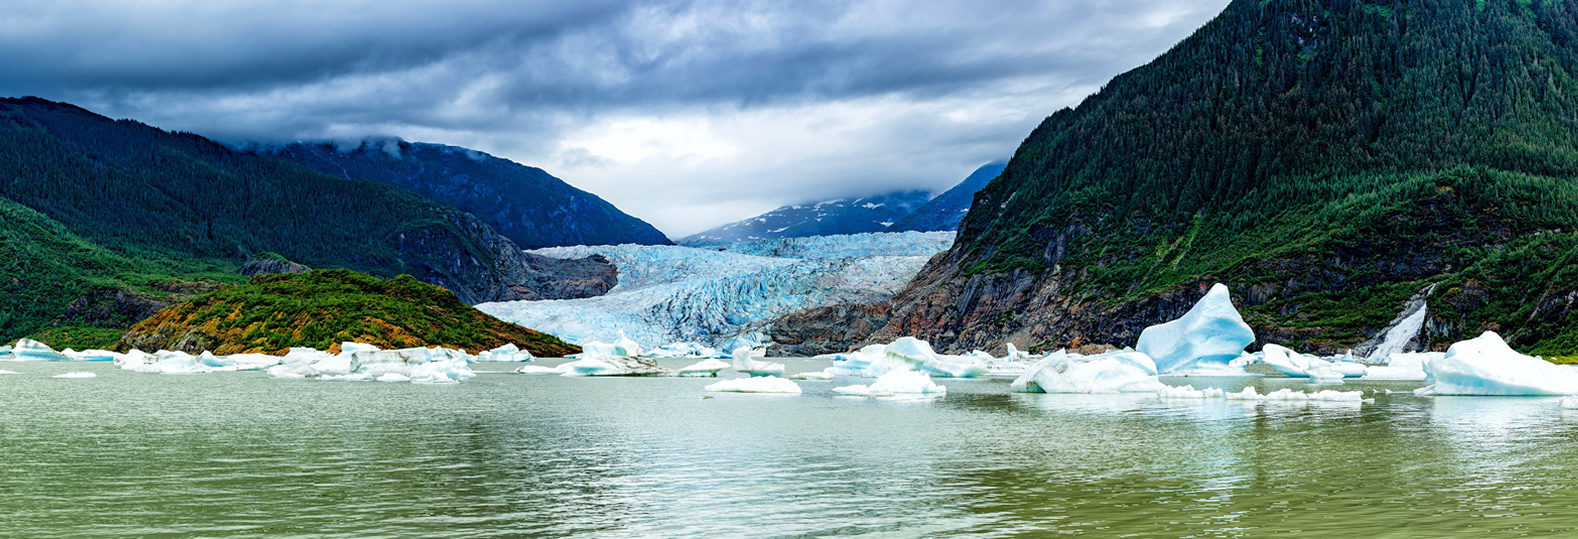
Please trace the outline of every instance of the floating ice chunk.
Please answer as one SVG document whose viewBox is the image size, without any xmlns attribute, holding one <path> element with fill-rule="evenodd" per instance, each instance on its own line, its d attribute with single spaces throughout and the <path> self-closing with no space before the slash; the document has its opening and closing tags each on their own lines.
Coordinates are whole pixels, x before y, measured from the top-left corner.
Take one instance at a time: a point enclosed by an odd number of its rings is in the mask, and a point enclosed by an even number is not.
<svg viewBox="0 0 1578 539">
<path fill-rule="evenodd" d="M 372 381 L 374 378 L 372 374 L 366 373 L 350 373 L 352 374 L 334 375 L 320 375 L 317 379 L 321 381 L 348 381 L 353 382 Z"/>
<path fill-rule="evenodd" d="M 790 376 L 791 379 L 809 381 L 828 381 L 834 379 L 833 375 L 825 372 L 817 371 L 812 371 L 810 372 L 804 372 L 795 374 Z"/>
<path fill-rule="evenodd" d="M 658 365 L 652 359 L 632 357 L 584 357 L 576 361 L 564 364 L 559 367 L 563 371 L 562 376 L 656 376 L 670 374 L 671 371 Z"/>
<path fill-rule="evenodd" d="M 1578 395 L 1578 370 L 1562 367 L 1541 359 L 1520 354 L 1510 348 L 1496 333 L 1488 331 L 1477 338 L 1453 344 L 1442 358 L 1426 360 L 1425 367 L 1435 380 L 1433 385 L 1416 390 L 1416 394 L 1425 395 L 1514 396 L 1521 395 Z"/>
<path fill-rule="evenodd" d="M 411 382 L 419 384 L 454 384 L 475 376 L 475 374 L 464 359 L 452 359 L 444 361 L 437 361 L 419 364 L 412 367 L 409 376 Z"/>
<path fill-rule="evenodd" d="M 1167 323 L 1151 326 L 1142 331 L 1135 349 L 1151 358 L 1159 374 L 1209 374 L 1242 375 L 1244 370 L 1228 365 L 1235 359 L 1255 340 L 1253 332 L 1233 306 L 1227 287 L 1219 282 L 1189 311 L 1181 318 Z"/>
<path fill-rule="evenodd" d="M 20 373 L 13 371 L 4 370 L 0 370 L 0 375 L 16 375 L 20 374 Z"/>
<path fill-rule="evenodd" d="M 1360 402 L 1364 400 L 1362 391 L 1343 392 L 1330 390 L 1326 390 L 1313 393 L 1306 393 L 1285 388 L 1274 391 L 1265 395 L 1258 394 L 1254 387 L 1246 387 L 1243 391 L 1235 393 L 1227 393 L 1225 397 L 1229 400 L 1260 401 L 1318 401 L 1341 402 Z"/>
<path fill-rule="evenodd" d="M 375 378 L 375 381 L 388 383 L 411 382 L 411 378 L 404 375 L 393 373 L 387 373 Z"/>
<path fill-rule="evenodd" d="M 708 358 L 697 363 L 682 368 L 675 374 L 681 377 L 716 377 L 718 372 L 722 370 L 730 367 L 730 364 L 717 359 Z"/>
<path fill-rule="evenodd" d="M 1060 350 L 1048 356 L 1029 368 L 1010 385 L 1015 391 L 1033 393 L 1101 393 L 1158 392 L 1167 386 L 1159 382 L 1155 365 L 1149 357 L 1139 352 L 1110 352 L 1095 356 L 1074 356 Z"/>
<path fill-rule="evenodd" d="M 353 373 L 352 362 L 352 357 L 343 355 L 320 358 L 312 363 L 311 367 L 313 374 L 318 376 L 329 375 L 347 375 Z"/>
<path fill-rule="evenodd" d="M 713 358 L 720 359 L 730 357 L 716 349 L 697 343 L 687 342 L 669 343 L 648 353 L 649 357 L 657 358 L 682 359 L 700 359 Z"/>
<path fill-rule="evenodd" d="M 1007 355 L 1004 359 L 1011 362 L 1027 362 L 1033 359 L 1039 360 L 1041 357 L 1033 356 L 1027 352 L 1018 350 L 1016 346 L 1010 342 L 1004 344 L 1007 351 Z"/>
<path fill-rule="evenodd" d="M 11 347 L 10 355 L 6 358 L 8 361 L 29 362 L 62 361 L 69 361 L 67 357 L 55 351 L 47 345 L 32 339 L 22 338 Z"/>
<path fill-rule="evenodd" d="M 226 357 L 225 359 L 233 364 L 237 369 L 242 371 L 261 370 L 281 363 L 282 358 L 264 354 L 235 354 Z"/>
<path fill-rule="evenodd" d="M 944 395 L 946 391 L 945 387 L 935 384 L 929 375 L 925 373 L 906 370 L 895 370 L 882 375 L 869 385 L 856 385 L 834 388 L 833 392 L 845 395 L 876 397 L 884 397 L 902 395 Z"/>
<path fill-rule="evenodd" d="M 732 367 L 738 372 L 752 376 L 780 376 L 784 374 L 785 368 L 783 364 L 756 360 L 752 357 L 755 352 L 752 348 L 742 347 L 734 349 Z"/>
<path fill-rule="evenodd" d="M 1187 385 L 1182 387 L 1167 387 L 1158 391 L 1158 397 L 1164 399 L 1217 399 L 1225 397 L 1225 390 L 1218 388 L 1211 388 L 1209 387 L 1197 390 L 1191 385 Z"/>
<path fill-rule="evenodd" d="M 89 372 L 70 372 L 52 376 L 52 378 L 71 379 L 78 379 L 95 378 L 96 374 Z"/>
<path fill-rule="evenodd" d="M 928 342 L 912 337 L 903 337 L 886 346 L 885 351 L 891 357 L 901 360 L 909 365 L 911 369 L 927 373 L 934 376 L 956 378 L 974 378 L 986 374 L 989 370 L 984 362 L 972 356 L 947 356 L 936 354 Z"/>
<path fill-rule="evenodd" d="M 1564 409 L 1578 409 L 1578 396 L 1564 396 L 1560 402 L 1560 407 Z"/>
<path fill-rule="evenodd" d="M 908 370 L 910 366 L 898 357 L 887 354 L 886 345 L 874 344 L 862 348 L 855 352 L 818 357 L 833 360 L 833 366 L 828 368 L 823 372 L 837 376 L 876 378 L 893 370 Z"/>
<path fill-rule="evenodd" d="M 504 345 L 478 354 L 477 359 L 482 362 L 530 362 L 535 361 L 535 357 L 528 351 L 521 350 L 513 343 L 508 343 Z"/>
<path fill-rule="evenodd" d="M 802 389 L 792 381 L 772 376 L 761 376 L 726 380 L 708 385 L 703 389 L 709 392 L 764 393 L 787 394 L 802 394 Z"/>
<path fill-rule="evenodd" d="M 98 362 L 113 361 L 121 355 L 112 351 L 92 349 L 79 352 L 69 349 L 65 350 L 60 353 L 73 361 L 92 362 Z"/>
<path fill-rule="evenodd" d="M 566 369 L 561 366 L 550 367 L 533 365 L 523 365 L 514 372 L 530 375 L 562 375 L 566 373 Z"/>
<path fill-rule="evenodd" d="M 375 352 L 380 350 L 377 346 L 363 343 L 351 342 L 342 342 L 340 346 L 340 354 L 347 355 L 357 352 Z"/>
<path fill-rule="evenodd" d="M 1428 380 L 1428 373 L 1424 367 L 1426 360 L 1443 358 L 1446 353 L 1438 352 L 1426 352 L 1422 353 L 1404 353 L 1394 354 L 1386 358 L 1387 363 L 1383 366 L 1369 366 L 1363 380 L 1393 380 L 1424 381 Z"/>
<path fill-rule="evenodd" d="M 569 356 L 574 358 L 637 357 L 641 355 L 641 346 L 627 338 L 621 330 L 618 341 L 611 344 L 594 341 L 581 345 L 582 353 Z"/>
<path fill-rule="evenodd" d="M 197 359 L 186 353 L 167 354 L 152 365 L 157 368 L 157 372 L 161 374 L 183 375 L 190 374 L 204 374 L 212 371 L 213 369 L 199 363 Z"/>
<path fill-rule="evenodd" d="M 352 353 L 350 359 L 350 368 L 352 372 L 369 374 L 375 376 L 386 374 L 396 374 L 405 375 L 409 373 L 413 363 L 407 363 L 413 359 L 415 364 L 427 363 L 427 356 L 426 349 L 421 353 L 398 351 L 360 351 Z"/>
<path fill-rule="evenodd" d="M 1368 370 L 1365 366 L 1357 363 L 1340 361 L 1330 361 L 1296 352 L 1287 348 L 1274 344 L 1266 344 L 1258 359 L 1276 370 L 1290 377 L 1307 378 L 1326 380 L 1364 376 Z"/>
<path fill-rule="evenodd" d="M 236 366 L 236 361 L 227 356 L 216 356 L 209 351 L 203 351 L 196 360 L 197 363 L 205 367 L 215 368 Z"/>
</svg>

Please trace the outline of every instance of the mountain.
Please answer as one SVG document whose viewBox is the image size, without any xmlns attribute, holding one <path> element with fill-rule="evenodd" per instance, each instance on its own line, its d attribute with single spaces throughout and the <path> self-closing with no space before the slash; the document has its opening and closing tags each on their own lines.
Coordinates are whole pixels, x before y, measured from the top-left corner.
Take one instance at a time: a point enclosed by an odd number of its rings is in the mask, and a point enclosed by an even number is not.
<svg viewBox="0 0 1578 539">
<path fill-rule="evenodd" d="M 314 268 L 349 268 L 389 278 L 402 273 L 449 289 L 466 302 L 594 295 L 612 287 L 613 268 L 604 261 L 559 261 L 528 255 L 473 216 L 385 185 L 326 176 L 282 159 L 241 154 L 197 135 L 167 132 L 130 120 L 112 120 L 68 104 L 28 98 L 0 100 L 0 223 L 0 284 L 8 291 L 0 300 L 0 340 L 11 340 L 47 328 L 101 343 L 162 306 L 243 278 L 236 272 L 253 253 L 271 253 Z"/>
<path fill-rule="evenodd" d="M 1433 349 L 1492 328 L 1526 351 L 1549 355 L 1578 354 L 1578 269 L 1568 263 L 1578 255 L 1578 67 L 1578 3 L 1563 1 L 1388 0 L 1234 0 L 1217 18 L 1149 64 L 1118 76 L 1081 104 L 1046 118 L 1022 143 L 1000 177 L 978 194 L 952 249 L 936 257 L 894 301 L 894 317 L 875 339 L 915 333 L 950 351 L 1012 343 L 1040 348 L 1096 343 L 1132 345 L 1143 327 L 1180 315 L 1215 282 L 1225 282 L 1262 343 L 1279 342 L 1312 352 L 1338 352 L 1373 337 L 1405 308 L 1414 294 L 1427 290 L 1428 317 L 1420 341 Z"/>
<path fill-rule="evenodd" d="M 876 196 L 852 199 L 837 199 L 799 205 L 784 206 L 758 216 L 721 226 L 681 239 L 679 243 L 687 245 L 712 245 L 754 240 L 883 232 L 900 219 L 926 203 L 930 197 L 926 191 L 903 191 Z"/>
<path fill-rule="evenodd" d="M 934 231 L 956 231 L 971 206 L 975 194 L 1000 175 L 1006 166 L 1006 162 L 995 162 L 981 166 L 960 183 L 934 198 L 908 215 L 903 217 L 887 230 L 894 232 L 913 231 L 927 232 Z"/>
<path fill-rule="evenodd" d="M 597 196 L 574 187 L 540 169 L 461 147 L 393 140 L 368 140 L 353 148 L 329 143 L 297 143 L 255 147 L 251 153 L 278 156 L 331 176 L 375 182 L 412 192 L 429 200 L 473 214 L 523 249 L 579 245 L 615 245 L 619 244 L 668 245 L 673 243 L 654 227 L 623 212 Z"/>
<path fill-rule="evenodd" d="M 386 281 L 348 270 L 324 270 L 301 273 L 255 276 L 247 283 L 207 293 L 167 308 L 131 328 L 116 346 L 116 350 L 176 350 L 197 354 L 207 350 L 219 354 L 256 353 L 283 354 L 294 346 L 336 351 L 341 342 L 360 342 L 386 349 L 445 346 L 477 353 L 511 343 L 538 356 L 559 357 L 581 351 L 553 337 L 493 318 L 460 301 L 452 292 L 405 276 Z"/>
</svg>

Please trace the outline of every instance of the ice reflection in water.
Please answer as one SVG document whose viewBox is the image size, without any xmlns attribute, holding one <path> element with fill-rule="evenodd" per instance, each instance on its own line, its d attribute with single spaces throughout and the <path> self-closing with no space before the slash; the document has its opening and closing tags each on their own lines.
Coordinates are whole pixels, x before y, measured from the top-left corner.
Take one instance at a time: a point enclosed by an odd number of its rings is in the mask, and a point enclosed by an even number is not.
<svg viewBox="0 0 1578 539">
<path fill-rule="evenodd" d="M 1162 401 L 1148 395 L 1029 395 L 1009 393 L 1002 381 L 945 381 L 947 397 L 926 401 L 833 398 L 830 389 L 851 381 L 803 382 L 800 398 L 705 394 L 709 379 L 590 379 L 489 375 L 448 387 L 271 380 L 243 373 L 190 377 L 140 376 L 101 366 L 18 364 L 24 375 L 0 377 L 0 521 L 11 536 L 446 537 L 530 536 L 667 537 L 1043 535 L 1058 531 L 1103 536 L 1258 536 L 1295 530 L 1315 536 L 1439 536 L 1467 533 L 1552 535 L 1572 531 L 1578 415 L 1558 410 L 1556 398 L 1413 398 L 1411 382 L 1350 382 L 1337 390 L 1393 389 L 1372 404 L 1309 402 Z M 1232 391 L 1252 383 L 1264 394 L 1283 387 L 1310 390 L 1302 381 L 1241 379 L 1221 383 Z M 100 374 L 93 380 L 59 380 L 46 375 L 87 368 Z M 791 360 L 791 373 L 826 365 Z"/>
</svg>

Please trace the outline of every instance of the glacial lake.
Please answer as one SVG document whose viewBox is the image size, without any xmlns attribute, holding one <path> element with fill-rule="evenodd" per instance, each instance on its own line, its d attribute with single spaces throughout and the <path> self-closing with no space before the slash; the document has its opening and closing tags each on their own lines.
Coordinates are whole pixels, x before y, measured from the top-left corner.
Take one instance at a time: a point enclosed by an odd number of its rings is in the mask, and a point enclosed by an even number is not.
<svg viewBox="0 0 1578 539">
<path fill-rule="evenodd" d="M 1578 532 L 1578 413 L 1561 410 L 1555 398 L 1422 398 L 1408 393 L 1418 382 L 1352 382 L 1329 389 L 1379 391 L 1373 404 L 1163 400 L 1151 395 L 1039 395 L 1011 393 L 1005 380 L 944 380 L 946 398 L 921 401 L 834 397 L 831 387 L 870 381 L 801 382 L 803 396 L 706 394 L 711 379 L 594 379 L 490 373 L 450 386 L 269 379 L 260 372 L 167 376 L 124 372 L 107 363 L 2 363 L 22 375 L 0 376 L 0 535 L 15 537 L 947 537 L 1049 536 L 1058 533 L 1103 537 L 1404 537 L 1558 535 Z M 1233 381 L 1226 388 L 1310 389 L 1298 380 L 1268 378 Z M 789 372 L 819 370 L 826 362 L 790 359 Z M 99 374 L 94 379 L 53 379 L 47 375 L 86 370 Z M 512 369 L 515 365 L 479 364 L 477 371 Z"/>
</svg>

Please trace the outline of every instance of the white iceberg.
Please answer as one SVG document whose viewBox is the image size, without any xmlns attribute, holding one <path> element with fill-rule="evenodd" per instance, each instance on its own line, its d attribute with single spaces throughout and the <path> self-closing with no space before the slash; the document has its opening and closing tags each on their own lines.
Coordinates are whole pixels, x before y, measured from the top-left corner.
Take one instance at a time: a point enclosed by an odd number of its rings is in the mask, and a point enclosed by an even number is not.
<svg viewBox="0 0 1578 539">
<path fill-rule="evenodd" d="M 934 383 L 929 375 L 925 373 L 906 370 L 895 370 L 879 376 L 871 385 L 855 385 L 833 388 L 833 392 L 844 395 L 875 397 L 889 397 L 903 395 L 945 395 L 946 388 Z"/>
<path fill-rule="evenodd" d="M 1225 390 L 1218 388 L 1213 388 L 1209 387 L 1197 390 L 1191 385 L 1187 385 L 1180 387 L 1166 387 L 1158 391 L 1158 397 L 1162 399 L 1216 399 L 1225 398 Z"/>
<path fill-rule="evenodd" d="M 809 381 L 829 381 L 835 378 L 833 375 L 825 372 L 817 371 L 811 371 L 794 374 L 790 376 L 791 379 Z"/>
<path fill-rule="evenodd" d="M 559 367 L 562 371 L 562 376 L 583 377 L 636 376 L 656 376 L 667 375 L 672 372 L 658 365 L 653 360 L 644 358 L 603 356 L 605 357 L 584 357 L 573 362 L 564 364 Z"/>
<path fill-rule="evenodd" d="M 1385 365 L 1370 365 L 1362 379 L 1370 380 L 1428 381 L 1429 377 L 1424 365 L 1428 360 L 1443 358 L 1446 353 L 1438 352 L 1421 352 L 1419 353 L 1400 353 L 1387 356 Z"/>
<path fill-rule="evenodd" d="M 1274 369 L 1290 377 L 1326 379 L 1364 376 L 1368 370 L 1366 366 L 1356 363 L 1341 361 L 1330 361 L 1296 352 L 1287 348 L 1274 344 L 1267 344 L 1263 348 L 1260 360 Z"/>
<path fill-rule="evenodd" d="M 121 355 L 112 351 L 93 349 L 79 352 L 68 348 L 60 353 L 72 361 L 91 362 L 102 362 L 114 360 Z"/>
<path fill-rule="evenodd" d="M 1258 394 L 1254 387 L 1246 387 L 1243 391 L 1235 393 L 1226 393 L 1227 400 L 1251 401 L 1317 401 L 1340 402 L 1360 402 L 1364 400 L 1362 391 L 1343 392 L 1331 390 L 1326 390 L 1313 393 L 1306 393 L 1283 388 L 1264 395 Z"/>
<path fill-rule="evenodd" d="M 564 375 L 567 371 L 562 364 L 561 366 L 550 367 L 535 365 L 523 365 L 514 372 L 529 375 Z"/>
<path fill-rule="evenodd" d="M 378 382 L 395 383 L 406 382 L 410 382 L 411 378 L 404 375 L 393 373 L 388 373 L 374 378 Z"/>
<path fill-rule="evenodd" d="M 887 345 L 869 345 L 854 352 L 817 357 L 832 359 L 834 364 L 824 372 L 837 376 L 876 378 L 894 370 L 911 370 L 924 372 L 933 376 L 952 378 L 975 378 L 992 372 L 989 361 L 983 358 L 984 353 L 959 356 L 937 354 L 926 341 L 910 337 L 902 337 Z"/>
<path fill-rule="evenodd" d="M 197 358 L 187 354 L 178 352 L 166 354 L 151 366 L 160 374 L 182 375 L 189 374 L 204 374 L 215 370 L 198 362 Z M 137 372 L 150 372 L 150 370 L 143 370 Z"/>
<path fill-rule="evenodd" d="M 16 375 L 20 374 L 19 372 L 4 370 L 0 370 L 0 375 Z"/>
<path fill-rule="evenodd" d="M 411 382 L 419 384 L 450 384 L 459 383 L 476 375 L 464 359 L 451 359 L 442 361 L 435 361 L 416 365 L 411 368 L 409 376 Z"/>
<path fill-rule="evenodd" d="M 10 354 L 6 359 L 9 361 L 28 362 L 66 361 L 70 359 L 46 345 L 33 339 L 22 338 L 11 347 Z"/>
<path fill-rule="evenodd" d="M 1192 308 L 1181 318 L 1167 323 L 1151 326 L 1142 331 L 1135 349 L 1152 359 L 1158 373 L 1165 375 L 1244 375 L 1244 370 L 1230 365 L 1255 339 L 1253 332 L 1233 306 L 1227 287 L 1219 282 Z"/>
<path fill-rule="evenodd" d="M 717 359 L 709 358 L 697 363 L 682 368 L 677 371 L 676 375 L 682 377 L 716 377 L 719 371 L 730 367 L 730 364 Z"/>
<path fill-rule="evenodd" d="M 1564 409 L 1578 409 L 1578 396 L 1564 396 L 1560 402 L 1560 407 Z"/>
<path fill-rule="evenodd" d="M 71 379 L 78 379 L 95 378 L 96 374 L 89 372 L 70 372 L 52 376 L 52 378 Z"/>
<path fill-rule="evenodd" d="M 348 342 L 342 342 L 340 346 L 340 355 L 348 355 L 357 352 L 375 352 L 380 350 L 377 346 L 369 344 L 353 342 L 346 341 Z"/>
<path fill-rule="evenodd" d="M 321 375 L 316 378 L 320 381 L 344 381 L 357 382 L 370 381 L 374 380 L 373 375 L 366 373 L 349 373 L 351 374 L 331 375 Z"/>
<path fill-rule="evenodd" d="M 762 376 L 725 380 L 706 386 L 704 391 L 715 392 L 757 393 L 792 394 L 802 394 L 801 388 L 794 382 L 774 376 Z"/>
<path fill-rule="evenodd" d="M 732 367 L 738 372 L 752 376 L 783 376 L 785 369 L 784 364 L 756 360 L 753 356 L 755 352 L 754 348 L 742 347 L 734 349 Z"/>
<path fill-rule="evenodd" d="M 582 353 L 568 356 L 574 358 L 585 358 L 592 357 L 596 358 L 613 357 L 640 357 L 643 349 L 639 344 L 625 336 L 624 332 L 620 331 L 617 340 L 612 344 L 594 341 L 582 345 Z"/>
<path fill-rule="evenodd" d="M 1557 365 L 1541 359 L 1520 354 L 1510 348 L 1496 333 L 1488 331 L 1477 338 L 1453 344 L 1443 357 L 1425 361 L 1425 368 L 1435 380 L 1434 384 L 1415 391 L 1421 395 L 1512 396 L 1545 396 L 1578 395 L 1578 370 Z"/>
<path fill-rule="evenodd" d="M 878 344 L 872 344 L 864 347 L 854 352 L 817 356 L 817 359 L 830 359 L 834 365 L 823 372 L 837 376 L 871 378 L 875 378 L 894 370 L 909 370 L 909 366 L 903 359 L 888 355 L 886 351 L 886 345 Z"/>
<path fill-rule="evenodd" d="M 1060 350 L 1044 358 L 1029 368 L 1010 385 L 1015 391 L 1030 393 L 1151 393 L 1162 391 L 1166 386 L 1159 381 L 1155 364 L 1147 355 L 1137 352 L 1116 351 L 1094 356 L 1082 356 L 1072 355 Z"/>
<path fill-rule="evenodd" d="M 530 362 L 535 361 L 535 357 L 528 351 L 521 350 L 518 346 L 513 343 L 508 343 L 504 345 L 481 353 L 477 355 L 477 360 L 481 362 Z"/>
</svg>

